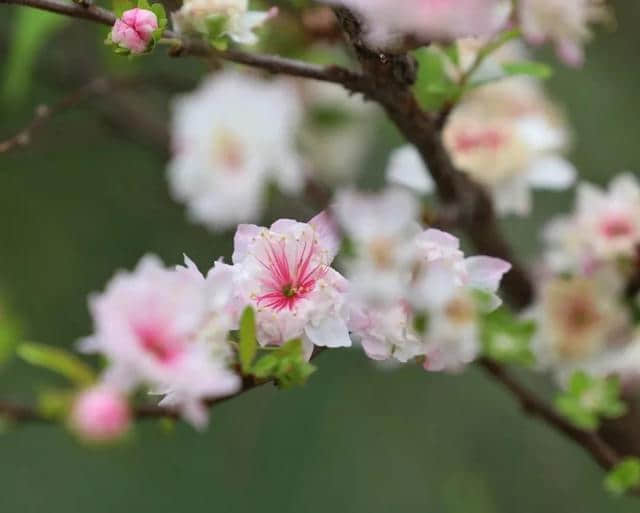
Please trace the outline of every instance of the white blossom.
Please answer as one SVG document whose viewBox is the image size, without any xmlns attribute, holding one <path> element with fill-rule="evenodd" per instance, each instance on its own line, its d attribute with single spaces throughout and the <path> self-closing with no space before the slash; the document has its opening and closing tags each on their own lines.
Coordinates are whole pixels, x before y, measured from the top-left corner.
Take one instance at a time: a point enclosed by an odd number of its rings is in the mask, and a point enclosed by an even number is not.
<svg viewBox="0 0 640 513">
<path fill-rule="evenodd" d="M 222 229 L 244 222 L 257 220 L 263 211 L 267 184 L 274 180 L 284 193 L 294 194 L 300 191 L 304 182 L 303 164 L 295 148 L 295 139 L 302 113 L 298 95 L 291 83 L 283 80 L 264 80 L 252 75 L 233 72 L 226 72 L 209 77 L 196 92 L 176 99 L 173 108 L 172 141 L 174 152 L 168 171 L 172 194 L 179 201 L 186 203 L 190 218 L 213 229 Z"/>
</svg>

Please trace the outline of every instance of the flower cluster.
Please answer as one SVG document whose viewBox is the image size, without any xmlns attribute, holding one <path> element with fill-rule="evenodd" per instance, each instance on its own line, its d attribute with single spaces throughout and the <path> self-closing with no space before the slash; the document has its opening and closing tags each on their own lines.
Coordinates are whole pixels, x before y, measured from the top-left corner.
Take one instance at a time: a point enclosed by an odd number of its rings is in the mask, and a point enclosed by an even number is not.
<svg viewBox="0 0 640 513">
<path fill-rule="evenodd" d="M 354 10 L 363 17 L 365 33 L 370 44 L 377 48 L 392 49 L 435 41 L 451 41 L 462 37 L 488 35 L 498 30 L 507 20 L 510 2 L 501 0 L 436 0 L 406 0 L 400 4 L 387 0 L 335 0 L 329 3 L 337 3 Z"/>
<path fill-rule="evenodd" d="M 285 192 L 293 194 L 300 191 L 304 183 L 304 166 L 295 146 L 295 136 L 302 119 L 302 109 L 294 86 L 286 80 L 266 81 L 255 76 L 234 72 L 226 72 L 207 79 L 197 91 L 177 99 L 173 106 L 172 140 L 173 156 L 167 173 L 174 198 L 187 204 L 189 217 L 214 229 L 229 228 L 239 223 L 254 221 L 259 218 L 265 204 L 266 186 L 273 181 Z"/>
<path fill-rule="evenodd" d="M 159 404 L 174 407 L 198 428 L 207 424 L 206 401 L 235 393 L 241 386 L 240 370 L 247 371 L 232 336 L 240 328 L 247 308 L 254 310 L 256 341 L 262 346 L 292 349 L 291 341 L 298 339 L 303 357 L 309 360 L 315 347 L 350 347 L 353 334 L 371 358 L 407 361 L 418 356 L 428 370 L 457 370 L 478 354 L 477 313 L 495 308 L 500 302 L 495 293 L 502 275 L 510 268 L 508 263 L 488 257 L 465 258 L 455 237 L 434 229 L 422 231 L 415 222 L 416 209 L 411 207 L 411 198 L 398 191 L 389 191 L 377 197 L 348 192 L 337 198 L 335 213 L 357 253 L 346 262 L 349 281 L 331 266 L 341 246 L 338 228 L 326 211 L 305 223 L 282 218 L 268 228 L 241 224 L 236 232 L 231 266 L 217 261 L 204 277 L 188 258 L 185 266 L 167 268 L 154 256 L 145 256 L 133 272 L 118 272 L 104 292 L 89 298 L 95 333 L 81 342 L 83 351 L 101 353 L 109 362 L 98 385 L 79 396 L 71 414 L 71 426 L 85 438 L 100 441 L 122 435 L 128 425 L 129 413 L 122 396 L 141 388 L 163 396 Z"/>
<path fill-rule="evenodd" d="M 434 42 L 448 42 L 467 37 L 488 37 L 508 26 L 510 18 L 520 26 L 528 42 L 537 45 L 548 41 L 553 43 L 560 58 L 569 65 L 577 66 L 583 63 L 583 44 L 590 39 L 590 24 L 609 20 L 609 13 L 604 0 L 520 0 L 514 9 L 511 2 L 500 0 L 406 0 L 400 3 L 389 0 L 326 0 L 327 2 L 342 5 L 353 10 L 362 17 L 364 33 L 370 46 L 389 51 L 401 50 Z"/>
<path fill-rule="evenodd" d="M 418 211 L 415 199 L 405 191 L 389 189 L 378 195 L 367 195 L 351 191 L 343 192 L 337 199 L 335 209 L 336 215 L 349 241 L 352 255 L 345 264 L 351 287 L 351 306 L 350 326 L 354 337 L 359 340 L 368 356 L 377 360 L 393 359 L 402 362 L 418 357 L 426 370 L 457 371 L 476 358 L 480 350 L 478 331 L 478 318 L 499 306 L 500 300 L 495 294 L 502 277 L 511 266 L 502 260 L 483 256 L 465 258 L 457 238 L 441 230 L 420 228 L 416 219 Z"/>
<path fill-rule="evenodd" d="M 443 141 L 455 166 L 489 191 L 499 214 L 528 215 L 532 207 L 531 189 L 563 190 L 573 185 L 577 173 L 573 165 L 564 156 L 570 143 L 570 135 L 564 119 L 556 106 L 547 98 L 540 82 L 532 77 L 510 77 L 495 81 L 504 73 L 502 64 L 516 61 L 526 55 L 518 44 L 507 45 L 483 60 L 481 66 L 471 69 L 483 45 L 481 40 L 463 40 L 458 43 L 458 65 L 447 70 L 452 80 L 460 80 L 462 76 L 473 71 L 466 79 L 479 85 L 466 94 L 449 115 L 443 131 Z M 387 180 L 412 188 L 421 194 L 433 192 L 433 184 L 427 175 L 423 161 L 412 147 L 403 147 L 392 154 L 387 171 Z"/>
<path fill-rule="evenodd" d="M 576 209 L 571 215 L 551 221 L 545 233 L 548 248 L 541 280 L 538 300 L 531 313 L 537 320 L 539 328 L 535 343 L 540 365 L 555 370 L 562 380 L 578 369 L 600 376 L 616 374 L 628 385 L 639 379 L 640 335 L 639 317 L 640 303 L 640 185 L 632 174 L 623 174 L 614 179 L 606 192 L 586 182 L 578 187 Z"/>
<path fill-rule="evenodd" d="M 254 44 L 259 40 L 253 31 L 270 18 L 277 14 L 277 8 L 273 8 L 266 12 L 249 10 L 249 0 L 186 0 L 180 9 L 172 14 L 174 26 L 181 33 L 203 35 L 213 39 L 227 36 L 236 43 L 245 44 Z"/>
</svg>

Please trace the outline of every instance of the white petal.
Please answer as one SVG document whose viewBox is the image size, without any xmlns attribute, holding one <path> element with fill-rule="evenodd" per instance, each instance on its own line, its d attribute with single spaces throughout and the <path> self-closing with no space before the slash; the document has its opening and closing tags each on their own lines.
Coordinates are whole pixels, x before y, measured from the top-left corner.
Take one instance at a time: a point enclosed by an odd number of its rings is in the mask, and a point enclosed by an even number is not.
<svg viewBox="0 0 640 513">
<path fill-rule="evenodd" d="M 390 183 L 407 187 L 412 190 L 421 194 L 425 194 L 433 191 L 434 185 L 427 168 L 422 158 L 414 146 L 410 145 L 405 145 L 393 151 L 390 157 L 388 166 L 386 172 L 386 179 Z"/>
<path fill-rule="evenodd" d="M 566 189 L 571 186 L 575 181 L 577 172 L 574 166 L 568 161 L 560 156 L 550 155 L 539 158 L 528 167 L 527 180 L 532 187 L 556 190 Z"/>
<path fill-rule="evenodd" d="M 316 346 L 328 347 L 332 348 L 341 347 L 350 347 L 352 344 L 346 324 L 343 320 L 337 317 L 327 317 L 316 326 L 308 325 L 305 329 L 305 333 Z"/>
</svg>

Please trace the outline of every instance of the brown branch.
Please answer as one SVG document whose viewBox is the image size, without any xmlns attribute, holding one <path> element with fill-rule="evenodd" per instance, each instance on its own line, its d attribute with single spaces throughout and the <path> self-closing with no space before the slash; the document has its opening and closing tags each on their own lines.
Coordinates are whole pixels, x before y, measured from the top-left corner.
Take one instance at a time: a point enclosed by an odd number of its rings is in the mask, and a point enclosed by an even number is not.
<svg viewBox="0 0 640 513">
<path fill-rule="evenodd" d="M 503 288 L 511 304 L 518 308 L 525 308 L 533 299 L 533 286 L 525 269 L 516 259 L 509 244 L 501 233 L 491 200 L 485 189 L 456 169 L 442 141 L 443 116 L 433 116 L 421 109 L 411 89 L 415 76 L 415 64 L 407 54 L 384 55 L 369 49 L 363 39 L 359 20 L 348 10 L 336 8 L 336 14 L 367 78 L 374 82 L 365 89 L 365 95 L 380 104 L 408 141 L 417 148 L 430 169 L 439 197 L 445 205 L 454 207 L 459 228 L 463 230 L 479 252 L 504 259 L 512 263 L 512 269 L 503 282 Z M 538 399 L 515 380 L 498 364 L 482 358 L 481 363 L 491 375 L 517 397 L 526 410 L 540 417 L 549 425 L 585 448 L 604 468 L 611 468 L 619 459 L 615 438 L 604 440 L 600 435 L 577 429 Z"/>
<path fill-rule="evenodd" d="M 319 66 L 301 61 L 272 55 L 254 54 L 233 50 L 222 51 L 214 49 L 205 41 L 182 38 L 178 34 L 166 29 L 163 35 L 169 42 L 175 41 L 172 56 L 189 55 L 224 60 L 257 68 L 272 73 L 282 74 L 340 84 L 355 92 L 362 91 L 362 75 L 337 66 Z M 112 12 L 99 7 L 68 3 L 58 0 L 0 0 L 0 4 L 10 4 L 21 5 L 82 19 L 88 20 L 110 26 L 114 24 L 116 17 Z"/>
<path fill-rule="evenodd" d="M 512 377 L 502 366 L 486 358 L 481 358 L 478 363 L 497 381 L 505 387 L 519 402 L 523 410 L 530 415 L 538 417 L 588 451 L 599 464 L 605 469 L 610 469 L 618 463 L 621 459 L 620 455 L 596 433 L 580 429 L 574 426 L 533 394 Z"/>
</svg>

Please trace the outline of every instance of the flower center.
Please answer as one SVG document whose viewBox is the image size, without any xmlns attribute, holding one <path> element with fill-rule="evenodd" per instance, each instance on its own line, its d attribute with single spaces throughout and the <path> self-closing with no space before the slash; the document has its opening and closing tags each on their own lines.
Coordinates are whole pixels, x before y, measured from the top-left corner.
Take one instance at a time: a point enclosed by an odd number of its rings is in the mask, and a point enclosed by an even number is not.
<svg viewBox="0 0 640 513">
<path fill-rule="evenodd" d="M 284 309 L 293 310 L 299 302 L 307 297 L 315 288 L 317 282 L 326 272 L 326 267 L 320 263 L 312 262 L 316 252 L 315 242 L 306 242 L 295 241 L 296 248 L 289 248 L 285 240 L 279 241 L 266 241 L 265 251 L 266 257 L 258 260 L 263 267 L 265 272 L 261 280 L 263 293 L 257 296 L 258 306 L 269 308 L 279 312 Z"/>
<path fill-rule="evenodd" d="M 601 228 L 604 235 L 608 238 L 615 238 L 629 236 L 633 232 L 633 228 L 632 224 L 628 218 L 620 216 L 613 216 L 610 218 L 605 220 L 602 224 Z"/>
<path fill-rule="evenodd" d="M 179 357 L 182 352 L 181 344 L 174 338 L 168 336 L 159 329 L 154 327 L 147 327 L 143 326 L 136 329 L 140 345 L 146 352 L 150 354 L 154 359 L 163 364 L 169 364 L 173 362 Z"/>
</svg>

